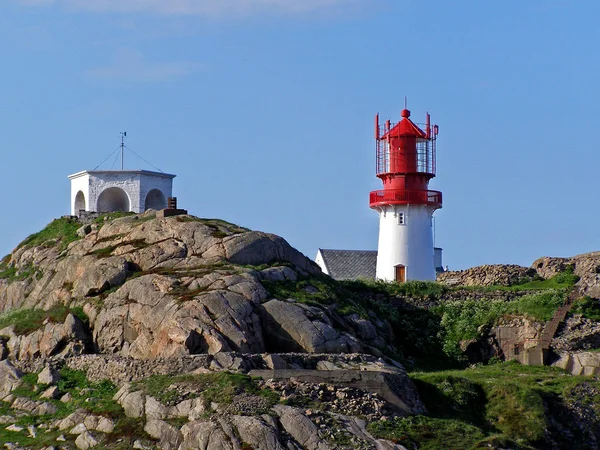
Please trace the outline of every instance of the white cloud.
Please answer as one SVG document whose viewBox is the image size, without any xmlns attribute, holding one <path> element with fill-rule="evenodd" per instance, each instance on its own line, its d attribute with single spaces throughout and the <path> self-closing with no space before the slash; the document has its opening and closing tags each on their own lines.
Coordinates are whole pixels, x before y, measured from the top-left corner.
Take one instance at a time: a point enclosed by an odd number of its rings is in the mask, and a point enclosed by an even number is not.
<svg viewBox="0 0 600 450">
<path fill-rule="evenodd" d="M 365 0 L 13 0 L 19 3 L 32 6 L 51 5 L 63 6 L 71 9 L 102 12 L 116 12 L 127 13 L 140 12 L 175 15 L 236 16 L 254 14 L 262 12 L 289 13 L 305 13 L 337 7 L 342 8 L 354 5 Z"/>
<path fill-rule="evenodd" d="M 167 82 L 188 76 L 204 68 L 200 63 L 189 61 L 161 62 L 163 63 L 146 61 L 141 53 L 137 51 L 129 49 L 122 49 L 117 54 L 114 62 L 107 66 L 90 69 L 86 73 L 89 77 L 100 79 L 133 82 Z"/>
</svg>

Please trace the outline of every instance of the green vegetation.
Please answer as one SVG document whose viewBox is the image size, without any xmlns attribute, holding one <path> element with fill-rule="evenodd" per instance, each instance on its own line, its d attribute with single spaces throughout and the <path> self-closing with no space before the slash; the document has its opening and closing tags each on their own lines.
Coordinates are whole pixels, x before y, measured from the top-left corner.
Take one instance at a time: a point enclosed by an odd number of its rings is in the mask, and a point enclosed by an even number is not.
<svg viewBox="0 0 600 450">
<path fill-rule="evenodd" d="M 81 307 L 76 307 L 70 308 L 63 305 L 58 305 L 48 310 L 34 309 L 19 309 L 0 314 L 0 329 L 13 325 L 15 333 L 20 334 L 26 334 L 32 332 L 41 328 L 46 320 L 55 323 L 63 323 L 69 313 L 73 314 L 86 324 L 89 320 Z"/>
<path fill-rule="evenodd" d="M 93 222 L 97 225 L 101 226 L 107 222 L 125 217 L 131 217 L 137 214 L 133 212 L 112 212 L 110 213 L 102 214 L 95 218 Z"/>
<path fill-rule="evenodd" d="M 232 234 L 238 234 L 250 231 L 249 229 L 234 224 L 220 219 L 201 218 L 187 215 L 189 216 L 177 216 L 176 219 L 179 222 L 199 222 L 211 228 L 211 236 L 218 238 L 222 238 Z"/>
<path fill-rule="evenodd" d="M 227 273 L 235 273 L 235 266 L 225 262 L 217 262 L 219 263 L 201 265 L 190 267 L 190 266 L 183 268 L 165 268 L 161 267 L 144 271 L 138 271 L 132 274 L 131 278 L 135 278 L 146 275 L 155 274 L 180 278 L 185 277 L 200 277 L 214 272 Z M 188 292 L 184 290 L 181 292 Z"/>
<path fill-rule="evenodd" d="M 540 321 L 549 321 L 557 308 L 563 304 L 568 289 L 577 279 L 570 271 L 548 280 L 534 283 L 547 283 L 541 291 L 528 293 L 509 301 L 505 300 L 470 299 L 464 300 L 445 300 L 453 290 L 443 285 L 433 282 L 413 281 L 401 284 L 362 280 L 337 282 L 327 277 L 302 278 L 297 281 L 262 282 L 272 297 L 283 299 L 292 298 L 298 302 L 315 306 L 329 306 L 341 315 L 357 314 L 368 319 L 370 312 L 392 323 L 398 353 L 389 356 L 400 358 L 409 368 L 414 367 L 437 369 L 455 367 L 465 360 L 459 345 L 460 341 L 480 337 L 503 316 L 519 315 Z M 524 284 L 524 290 L 528 292 L 532 284 Z M 564 286 L 560 289 L 549 289 L 548 286 Z M 424 303 L 429 307 L 418 306 Z"/>
<path fill-rule="evenodd" d="M 558 369 L 545 367 L 522 366 L 514 361 L 463 370 L 410 374 L 431 416 L 419 416 L 372 423 L 368 428 L 376 436 L 393 440 L 409 448 L 430 449 L 464 449 L 485 448 L 487 444 L 494 443 L 504 448 L 519 449 L 544 448 L 549 429 L 553 426 L 547 415 L 549 410 L 562 410 L 570 397 L 585 383 L 596 389 L 600 388 L 600 381 L 582 377 L 571 376 Z M 553 415 L 553 420 L 560 422 L 558 426 L 563 432 L 566 428 L 576 434 L 577 424 L 570 422 L 570 417 Z M 572 448 L 582 448 L 566 434 L 554 433 L 552 438 L 569 440 Z M 591 398 L 588 403 L 596 413 L 600 412 L 600 404 Z"/>
<path fill-rule="evenodd" d="M 81 223 L 75 219 L 68 217 L 54 220 L 39 232 L 31 235 L 21 242 L 17 248 L 25 247 L 28 248 L 38 246 L 42 246 L 51 247 L 58 246 L 59 251 L 66 249 L 69 244 L 79 239 L 77 233 L 77 229 L 81 227 Z"/>
<path fill-rule="evenodd" d="M 246 375 L 227 372 L 217 372 L 208 374 L 171 376 L 167 375 L 154 375 L 132 384 L 132 390 L 141 390 L 144 394 L 152 396 L 164 404 L 173 405 L 185 399 L 201 397 L 207 406 L 213 402 L 221 404 L 231 404 L 236 395 L 245 394 L 256 395 L 266 398 L 271 405 L 278 402 L 279 396 L 266 388 L 261 390 L 255 380 Z M 187 395 L 183 397 L 178 386 L 186 386 Z"/>
<path fill-rule="evenodd" d="M 43 276 L 43 272 L 41 270 L 37 269 L 31 264 L 25 266 L 19 269 L 13 265 L 4 265 L 0 264 L 0 279 L 4 279 L 8 281 L 8 282 L 21 281 L 25 280 L 34 276 L 39 279 Z"/>
<path fill-rule="evenodd" d="M 485 436 L 480 429 L 472 425 L 455 420 L 433 418 L 424 416 L 415 416 L 417 417 L 397 418 L 383 422 L 376 422 L 369 425 L 369 431 L 379 438 L 387 439 L 400 444 L 408 448 L 417 448 L 421 450 L 437 450 L 441 449 L 454 450 L 467 450 L 466 444 L 475 443 L 483 440 Z M 412 444 L 419 447 L 411 447 Z"/>
<path fill-rule="evenodd" d="M 284 299 L 292 298 L 301 303 L 314 306 L 325 305 L 336 305 L 335 311 L 342 315 L 357 314 L 367 319 L 368 315 L 367 306 L 376 308 L 378 304 L 367 305 L 366 300 L 345 288 L 344 284 L 325 276 L 320 277 L 302 278 L 297 281 L 288 280 L 275 282 L 263 281 L 262 284 L 273 297 L 280 299 Z"/>
<path fill-rule="evenodd" d="M 459 345 L 459 341 L 480 337 L 482 330 L 493 325 L 501 316 L 518 315 L 525 316 L 533 320 L 544 321 L 550 320 L 556 309 L 564 303 L 565 291 L 547 291 L 535 294 L 528 294 L 511 301 L 493 300 L 466 300 L 462 301 L 458 300 L 443 302 L 431 309 L 441 317 L 441 323 L 444 351 L 448 355 L 460 358 L 461 352 Z"/>
<path fill-rule="evenodd" d="M 447 286 L 436 282 L 426 281 L 409 281 L 405 283 L 387 282 L 379 280 L 350 280 L 340 282 L 345 288 L 353 292 L 361 293 L 382 294 L 391 297 L 410 297 L 422 299 L 431 299 L 429 300 L 439 299 L 450 290 Z"/>
<path fill-rule="evenodd" d="M 100 258 L 105 258 L 111 256 L 114 251 L 119 247 L 128 246 L 132 246 L 136 249 L 140 249 L 148 247 L 149 244 L 143 239 L 136 239 L 128 241 L 124 241 L 118 244 L 100 248 L 92 251 L 89 253 Z M 104 240 L 109 240 L 114 237 L 107 238 Z M 116 235 L 114 238 L 117 239 Z"/>
<path fill-rule="evenodd" d="M 141 420 L 126 418 L 120 405 L 112 399 L 118 388 L 114 384 L 106 380 L 95 382 L 89 381 L 84 372 L 63 367 L 60 371 L 61 379 L 57 385 L 62 394 L 71 394 L 71 401 L 64 403 L 59 400 L 49 399 L 42 399 L 41 395 L 46 387 L 37 383 L 37 374 L 31 373 L 23 376 L 21 385 L 14 390 L 12 394 L 18 397 L 25 397 L 38 401 L 42 400 L 53 404 L 57 410 L 56 414 L 41 416 L 24 416 L 16 413 L 8 404 L 0 402 L 0 415 L 15 417 L 10 422 L 25 429 L 21 431 L 10 431 L 0 426 L 0 443 L 11 442 L 15 444 L 29 448 L 40 448 L 56 445 L 56 438 L 62 434 L 67 440 L 64 445 L 74 442 L 76 436 L 57 429 L 45 430 L 38 428 L 35 438 L 31 437 L 26 427 L 30 425 L 37 427 L 63 418 L 80 408 L 85 409 L 91 413 L 112 418 L 115 422 L 115 432 L 109 435 L 99 434 L 95 436 L 101 440 L 99 448 L 129 449 L 135 439 L 147 438 Z"/>
<path fill-rule="evenodd" d="M 600 301 L 591 298 L 587 296 L 574 302 L 574 304 L 571 310 L 571 315 L 579 314 L 586 318 L 591 320 L 600 321 Z"/>
</svg>

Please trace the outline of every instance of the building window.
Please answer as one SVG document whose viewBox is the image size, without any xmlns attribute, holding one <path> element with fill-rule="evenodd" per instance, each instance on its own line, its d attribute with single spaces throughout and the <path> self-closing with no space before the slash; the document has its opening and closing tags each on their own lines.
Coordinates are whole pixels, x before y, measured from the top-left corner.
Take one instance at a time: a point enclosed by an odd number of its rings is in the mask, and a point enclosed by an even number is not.
<svg viewBox="0 0 600 450">
<path fill-rule="evenodd" d="M 399 212 L 397 218 L 398 216 L 398 224 L 401 225 L 405 225 L 405 217 L 404 212 Z"/>
</svg>

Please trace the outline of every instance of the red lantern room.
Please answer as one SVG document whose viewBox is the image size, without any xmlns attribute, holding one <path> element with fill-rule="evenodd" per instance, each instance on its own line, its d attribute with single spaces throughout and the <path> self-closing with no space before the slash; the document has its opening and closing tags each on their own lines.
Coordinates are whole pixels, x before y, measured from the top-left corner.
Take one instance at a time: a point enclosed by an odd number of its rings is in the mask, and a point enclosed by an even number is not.
<svg viewBox="0 0 600 450">
<path fill-rule="evenodd" d="M 370 193 L 370 207 L 375 209 L 387 205 L 399 205 L 416 204 L 432 206 L 436 209 L 442 207 L 442 194 L 438 191 L 432 191 L 428 189 L 429 180 L 435 176 L 436 164 L 436 139 L 438 132 L 438 125 L 430 125 L 430 117 L 427 113 L 425 124 L 417 125 L 410 118 L 410 110 L 404 109 L 401 113 L 402 119 L 396 125 L 387 120 L 382 127 L 379 123 L 379 115 L 376 116 L 375 125 L 376 153 L 376 175 L 383 181 L 383 190 L 374 191 Z"/>
</svg>

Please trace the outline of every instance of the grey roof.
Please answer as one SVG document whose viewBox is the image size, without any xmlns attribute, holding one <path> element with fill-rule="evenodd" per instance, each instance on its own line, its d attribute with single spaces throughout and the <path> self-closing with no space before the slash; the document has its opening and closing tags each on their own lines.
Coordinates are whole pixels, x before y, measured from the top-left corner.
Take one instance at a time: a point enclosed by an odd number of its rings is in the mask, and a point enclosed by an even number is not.
<svg viewBox="0 0 600 450">
<path fill-rule="evenodd" d="M 362 278 L 375 279 L 376 275 L 376 269 L 377 251 L 345 250 L 319 249 L 325 265 L 331 277 L 337 280 L 342 280 Z"/>
</svg>

